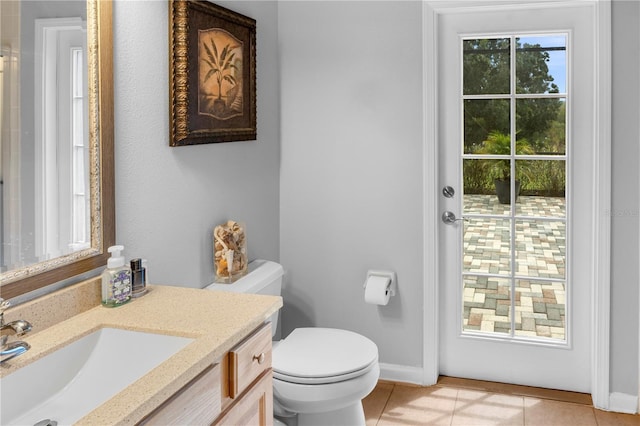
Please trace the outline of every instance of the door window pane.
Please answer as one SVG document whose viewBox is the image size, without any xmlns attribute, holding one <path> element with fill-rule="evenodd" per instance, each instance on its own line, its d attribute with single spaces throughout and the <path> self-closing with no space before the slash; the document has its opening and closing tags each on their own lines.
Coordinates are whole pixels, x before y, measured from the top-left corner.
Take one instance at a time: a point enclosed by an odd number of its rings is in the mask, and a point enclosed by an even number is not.
<svg viewBox="0 0 640 426">
<path fill-rule="evenodd" d="M 516 99 L 516 140 L 530 151 L 521 153 L 521 155 L 529 154 L 548 155 L 564 155 L 566 151 L 566 132 L 565 128 L 566 116 L 566 103 L 564 98 L 534 98 L 530 99 Z"/>
<path fill-rule="evenodd" d="M 520 193 L 516 207 L 516 215 L 521 216 L 566 218 L 566 202 L 565 197 L 566 189 L 566 165 L 564 160 L 516 160 L 516 175 L 521 184 Z"/>
<path fill-rule="evenodd" d="M 510 38 L 498 38 L 496 39 L 476 39 L 463 41 L 463 62 L 464 72 L 463 77 L 463 93 L 466 95 L 485 94 L 507 94 L 510 90 Z"/>
<path fill-rule="evenodd" d="M 530 220 L 516 220 L 515 244 L 516 274 L 520 276 L 539 277 L 559 279 L 565 279 L 566 245 L 566 227 L 564 221 Z"/>
<path fill-rule="evenodd" d="M 522 94 L 559 93 L 566 93 L 566 35 L 552 35 L 550 36 L 529 36 L 516 38 L 516 93 Z"/>
<path fill-rule="evenodd" d="M 504 162 L 508 165 L 510 160 L 503 160 L 463 159 L 463 189 L 464 193 L 463 200 L 463 211 L 464 215 L 473 214 L 510 215 L 510 203 L 500 203 L 496 191 L 496 176 L 494 172 L 497 163 Z"/>
<path fill-rule="evenodd" d="M 515 336 L 544 337 L 564 340 L 566 333 L 565 329 L 566 299 L 565 283 L 561 281 L 553 282 L 530 280 L 517 280 L 515 290 Z"/>
<path fill-rule="evenodd" d="M 477 276 L 465 276 L 464 279 L 463 324 L 463 330 L 470 330 L 494 333 L 510 333 L 511 329 L 511 287 L 509 279 L 493 277 Z"/>
<path fill-rule="evenodd" d="M 511 253 L 510 246 L 510 221 L 506 220 L 489 218 L 490 219 L 469 219 L 464 222 L 464 241 L 463 264 L 463 271 L 473 273 L 510 274 Z"/>
<path fill-rule="evenodd" d="M 507 99 L 468 99 L 464 101 L 464 153 L 471 154 L 510 154 L 508 138 L 510 133 L 510 101 Z M 506 145 L 498 143 L 505 140 L 495 141 L 492 145 L 489 144 L 491 135 L 504 135 L 507 139 Z"/>
</svg>

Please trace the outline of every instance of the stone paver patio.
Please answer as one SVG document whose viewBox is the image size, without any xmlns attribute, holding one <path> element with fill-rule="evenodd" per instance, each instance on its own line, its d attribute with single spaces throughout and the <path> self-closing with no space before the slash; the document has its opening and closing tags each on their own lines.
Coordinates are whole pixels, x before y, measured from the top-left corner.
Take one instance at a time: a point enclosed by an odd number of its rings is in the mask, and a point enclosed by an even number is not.
<svg viewBox="0 0 640 426">
<path fill-rule="evenodd" d="M 464 311 L 463 330 L 474 330 L 508 335 L 511 331 L 511 315 L 515 316 L 514 336 L 544 337 L 565 340 L 565 261 L 566 247 L 565 198 L 549 197 L 519 196 L 516 205 L 516 216 L 529 216 L 528 220 L 515 220 L 515 282 L 513 299 L 515 303 L 513 313 L 511 307 L 511 258 L 510 237 L 512 230 L 509 205 L 499 204 L 496 196 L 486 195 L 464 195 L 464 215 L 480 214 L 505 215 L 505 219 L 499 218 L 467 218 L 464 223 L 464 252 L 463 256 L 464 286 Z M 495 277 L 477 276 L 476 273 L 500 275 Z"/>
</svg>

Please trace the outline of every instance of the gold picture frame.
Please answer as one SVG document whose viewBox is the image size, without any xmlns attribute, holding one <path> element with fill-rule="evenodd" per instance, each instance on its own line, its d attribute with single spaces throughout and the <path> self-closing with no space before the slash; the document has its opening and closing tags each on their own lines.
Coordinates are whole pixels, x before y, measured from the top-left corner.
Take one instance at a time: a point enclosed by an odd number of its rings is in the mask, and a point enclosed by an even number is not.
<svg viewBox="0 0 640 426">
<path fill-rule="evenodd" d="M 257 139 L 256 98 L 256 20 L 207 1 L 193 0 L 173 0 L 169 2 L 170 66 L 170 121 L 171 125 L 170 146 L 179 146 L 210 143 L 253 140 Z"/>
</svg>

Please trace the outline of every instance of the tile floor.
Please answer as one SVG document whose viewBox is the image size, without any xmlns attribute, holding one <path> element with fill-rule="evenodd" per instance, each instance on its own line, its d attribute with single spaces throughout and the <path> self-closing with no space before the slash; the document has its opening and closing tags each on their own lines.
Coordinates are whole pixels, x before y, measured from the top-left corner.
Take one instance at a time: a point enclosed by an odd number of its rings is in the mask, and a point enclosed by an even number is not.
<svg viewBox="0 0 640 426">
<path fill-rule="evenodd" d="M 590 395 L 487 382 L 441 377 L 436 385 L 428 387 L 421 387 L 381 381 L 370 395 L 363 400 L 367 426 L 408 425 L 528 425 L 551 426 L 623 426 L 640 425 L 640 416 L 609 412 L 593 409 Z"/>
</svg>

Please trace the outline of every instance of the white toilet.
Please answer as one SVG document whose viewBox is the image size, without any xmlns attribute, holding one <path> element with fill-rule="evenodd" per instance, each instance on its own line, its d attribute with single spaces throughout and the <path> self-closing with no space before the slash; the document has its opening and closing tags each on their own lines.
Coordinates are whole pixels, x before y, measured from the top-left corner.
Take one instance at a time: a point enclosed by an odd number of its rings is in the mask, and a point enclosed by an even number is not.
<svg viewBox="0 0 640 426">
<path fill-rule="evenodd" d="M 274 415 L 288 424 L 323 426 L 332 425 L 366 425 L 361 400 L 373 390 L 379 377 L 378 352 L 377 346 L 369 339 L 351 331 L 327 328 L 297 328 L 284 339 L 273 343 L 273 373 Z M 250 262 L 248 274 L 232 284 L 211 284 L 205 289 L 259 294 L 280 295 L 284 268 L 278 263 L 262 260 Z M 278 317 L 278 312 L 272 316 L 272 331 L 276 331 Z"/>
</svg>

